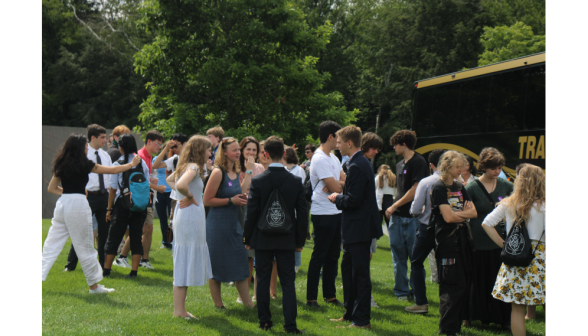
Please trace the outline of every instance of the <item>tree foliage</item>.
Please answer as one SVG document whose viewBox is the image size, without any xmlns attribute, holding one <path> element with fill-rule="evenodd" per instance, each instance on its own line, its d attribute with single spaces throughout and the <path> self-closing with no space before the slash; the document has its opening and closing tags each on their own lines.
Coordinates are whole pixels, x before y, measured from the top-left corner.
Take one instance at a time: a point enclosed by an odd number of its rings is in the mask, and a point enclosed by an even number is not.
<svg viewBox="0 0 588 336">
<path fill-rule="evenodd" d="M 139 105 L 146 97 L 145 81 L 141 76 L 134 73 L 133 55 L 137 50 L 133 46 L 141 46 L 148 37 L 133 28 L 139 1 L 73 1 L 43 0 L 42 5 L 43 31 L 42 68 L 43 124 L 48 125 L 75 126 L 86 126 L 91 123 L 98 123 L 109 128 L 123 123 L 132 127 L 138 123 L 137 117 L 140 112 Z"/>
<path fill-rule="evenodd" d="M 493 28 L 487 27 L 484 28 L 484 33 L 481 38 L 481 42 L 485 50 L 480 56 L 478 65 L 481 66 L 532 54 L 545 51 L 545 35 L 534 35 L 531 27 L 521 22 L 518 22 L 509 27 L 503 26 Z"/>
<path fill-rule="evenodd" d="M 344 124 L 354 121 L 354 111 L 347 111 L 342 103 L 343 97 L 339 92 L 322 93 L 321 88 L 331 75 L 317 71 L 318 53 L 326 48 L 332 31 L 328 23 L 312 28 L 305 21 L 303 12 L 292 4 L 282 0 L 183 1 L 147 0 L 145 4 L 141 26 L 156 35 L 153 43 L 145 45 L 135 56 L 137 71 L 153 80 L 149 82 L 150 96 L 142 105 L 141 121 L 144 128 L 155 127 L 167 134 L 179 131 L 189 134 L 205 131 L 209 127 L 219 124 L 232 136 L 257 135 L 264 137 L 273 134 L 282 136 L 288 144 L 315 135 L 318 124 L 326 119 L 332 119 Z"/>
</svg>

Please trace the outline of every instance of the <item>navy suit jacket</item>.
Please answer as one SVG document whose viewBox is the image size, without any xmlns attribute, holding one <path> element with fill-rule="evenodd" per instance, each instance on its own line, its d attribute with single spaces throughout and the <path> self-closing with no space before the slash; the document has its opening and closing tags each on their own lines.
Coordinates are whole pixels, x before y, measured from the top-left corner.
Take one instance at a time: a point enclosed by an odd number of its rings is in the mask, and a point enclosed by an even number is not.
<svg viewBox="0 0 588 336">
<path fill-rule="evenodd" d="M 383 234 L 376 197 L 375 182 L 375 176 L 371 165 L 361 152 L 355 155 L 349 162 L 347 175 L 342 194 L 338 195 L 335 202 L 338 209 L 342 210 L 342 218 L 341 235 L 343 244 L 350 244 L 368 241 L 374 238 L 379 239 Z"/>
<path fill-rule="evenodd" d="M 247 211 L 244 228 L 243 237 L 243 244 L 252 246 L 251 248 L 259 250 L 293 250 L 297 247 L 304 247 L 306 239 L 308 222 L 307 211 L 307 205 L 301 178 L 293 175 L 282 167 L 270 167 L 265 172 L 252 178 L 250 188 L 247 204 Z M 262 212 L 273 190 L 272 186 L 272 182 L 278 189 L 282 197 L 294 223 L 294 230 L 290 234 L 282 235 L 269 235 L 262 232 L 258 229 L 258 222 Z"/>
</svg>

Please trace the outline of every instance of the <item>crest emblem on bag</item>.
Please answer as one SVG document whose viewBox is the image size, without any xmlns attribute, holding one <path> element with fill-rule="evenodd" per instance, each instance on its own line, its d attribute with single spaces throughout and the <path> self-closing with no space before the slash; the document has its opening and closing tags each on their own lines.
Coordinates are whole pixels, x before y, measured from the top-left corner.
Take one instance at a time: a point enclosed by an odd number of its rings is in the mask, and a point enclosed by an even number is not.
<svg viewBox="0 0 588 336">
<path fill-rule="evenodd" d="M 504 244 L 505 244 L 505 249 L 506 253 L 513 255 L 520 255 L 523 250 L 525 246 L 525 242 L 523 234 L 521 232 L 520 226 L 515 226 L 512 232 L 506 240 Z"/>
<path fill-rule="evenodd" d="M 267 218 L 266 218 L 269 225 L 273 227 L 279 227 L 284 225 L 285 215 L 285 214 L 279 202 L 278 201 L 274 201 L 269 209 L 267 214 Z"/>
</svg>

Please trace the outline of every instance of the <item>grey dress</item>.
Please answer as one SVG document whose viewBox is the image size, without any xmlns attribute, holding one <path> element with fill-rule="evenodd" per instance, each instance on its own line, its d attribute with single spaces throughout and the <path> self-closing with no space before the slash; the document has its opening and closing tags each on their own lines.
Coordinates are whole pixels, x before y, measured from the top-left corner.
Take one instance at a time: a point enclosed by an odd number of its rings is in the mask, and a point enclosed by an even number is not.
<svg viewBox="0 0 588 336">
<path fill-rule="evenodd" d="M 217 281 L 222 282 L 240 281 L 249 277 L 249 271 L 247 255 L 247 251 L 243 243 L 243 232 L 239 220 L 239 207 L 234 204 L 220 207 L 211 207 L 206 220 L 206 240 L 208 245 L 212 269 L 212 278 Z M 226 199 L 241 193 L 241 189 L 238 174 L 235 180 L 231 180 L 227 174 L 223 172 L 225 178 L 219 189 L 217 198 Z"/>
</svg>

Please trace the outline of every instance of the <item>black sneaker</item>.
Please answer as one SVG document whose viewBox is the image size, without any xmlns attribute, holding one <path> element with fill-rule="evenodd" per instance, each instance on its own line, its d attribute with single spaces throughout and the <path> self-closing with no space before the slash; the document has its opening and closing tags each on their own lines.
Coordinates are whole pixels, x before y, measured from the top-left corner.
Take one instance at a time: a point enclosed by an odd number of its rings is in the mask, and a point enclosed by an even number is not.
<svg viewBox="0 0 588 336">
<path fill-rule="evenodd" d="M 320 308 L 320 304 L 319 306 L 318 303 L 315 301 L 311 302 L 307 302 L 306 304 L 310 307 L 315 308 Z"/>
<path fill-rule="evenodd" d="M 124 277 L 127 279 L 137 278 L 137 275 L 128 274 L 128 275 Z"/>
<path fill-rule="evenodd" d="M 338 299 L 333 299 L 335 300 L 327 301 L 325 298 L 325 302 L 327 302 L 327 303 L 342 307 L 344 307 L 344 304 L 339 301 Z"/>
<path fill-rule="evenodd" d="M 303 334 L 307 331 L 296 329 L 298 328 L 288 330 L 288 329 L 283 328 L 283 329 L 286 333 L 293 334 Z"/>
<path fill-rule="evenodd" d="M 63 271 L 66 272 L 70 272 L 75 270 L 75 268 L 73 268 L 71 269 L 66 266 Z"/>
<path fill-rule="evenodd" d="M 265 331 L 269 331 L 273 326 L 273 322 L 270 321 L 269 323 L 264 323 L 263 325 L 261 324 L 260 323 L 259 328 Z"/>
</svg>

